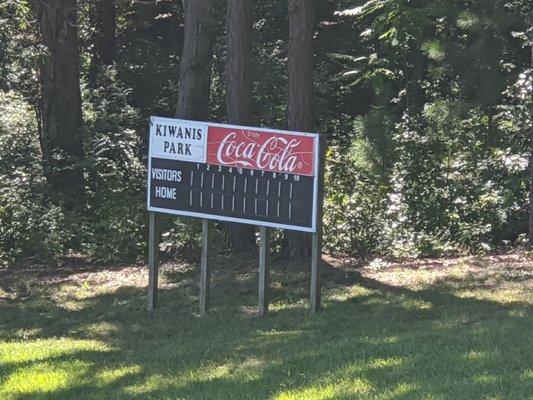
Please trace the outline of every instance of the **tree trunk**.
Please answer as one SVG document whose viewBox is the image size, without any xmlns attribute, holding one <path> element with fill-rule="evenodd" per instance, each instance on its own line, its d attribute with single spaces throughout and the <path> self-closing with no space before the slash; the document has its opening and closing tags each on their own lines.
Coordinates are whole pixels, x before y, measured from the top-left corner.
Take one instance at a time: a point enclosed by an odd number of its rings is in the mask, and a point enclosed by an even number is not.
<svg viewBox="0 0 533 400">
<path fill-rule="evenodd" d="M 176 112 L 176 117 L 196 120 L 207 120 L 209 113 L 209 95 L 211 79 L 212 51 L 214 39 L 214 0 L 183 0 L 185 16 L 184 43 L 180 65 L 180 77 L 178 97 Z"/>
<path fill-rule="evenodd" d="M 532 249 L 533 247 L 533 93 L 531 93 L 529 100 L 529 114 L 531 122 L 531 126 L 529 128 L 529 225 L 529 248 Z M 531 67 L 533 72 L 533 37 L 531 43 Z"/>
<path fill-rule="evenodd" d="M 77 24 L 77 0 L 37 0 L 38 20 L 42 41 L 48 52 L 41 66 L 41 86 L 40 115 L 42 116 L 43 152 L 46 176 L 52 193 L 69 209 L 81 208 L 84 188 L 83 170 L 81 164 L 83 156 L 82 115 L 79 71 L 80 67 Z"/>
<path fill-rule="evenodd" d="M 426 58 L 419 47 L 419 43 L 417 40 L 410 53 L 410 58 L 412 61 L 412 67 L 406 66 L 405 74 L 407 78 L 406 89 L 406 103 L 407 111 L 412 114 L 420 112 L 422 110 L 424 103 L 424 92 L 421 85 L 426 69 Z"/>
<path fill-rule="evenodd" d="M 252 94 L 251 63 L 252 6 L 252 0 L 228 0 L 227 9 L 227 56 L 226 67 L 227 89 L 227 119 L 229 123 L 241 125 L 250 125 Z M 234 253 L 255 250 L 255 227 L 248 225 L 233 223 L 226 223 L 225 227 L 230 247 Z"/>
<path fill-rule="evenodd" d="M 297 131 L 310 131 L 313 125 L 312 110 L 313 86 L 312 53 L 313 23 L 313 0 L 289 0 L 288 5 L 290 28 L 289 26 L 290 40 L 288 54 L 288 81 L 289 85 L 288 108 L 288 121 L 289 129 Z M 310 235 L 298 232 L 287 231 L 285 237 L 285 246 L 284 253 L 291 258 L 309 256 L 311 248 L 310 243 Z"/>
<path fill-rule="evenodd" d="M 95 49 L 98 61 L 104 65 L 108 65 L 112 64 L 115 58 L 116 48 L 116 9 L 114 0 L 98 0 L 95 5 L 96 33 Z"/>
</svg>

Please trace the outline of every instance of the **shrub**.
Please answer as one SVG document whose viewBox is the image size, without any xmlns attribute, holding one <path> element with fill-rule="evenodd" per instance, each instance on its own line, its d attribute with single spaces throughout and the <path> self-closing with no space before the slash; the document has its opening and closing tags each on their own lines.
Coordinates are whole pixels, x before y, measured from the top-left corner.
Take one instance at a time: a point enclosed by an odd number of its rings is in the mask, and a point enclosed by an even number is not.
<svg viewBox="0 0 533 400">
<path fill-rule="evenodd" d="M 23 99 L 11 92 L 0 92 L 0 264 L 7 265 L 21 259 L 34 258 L 45 261 L 56 257 L 65 251 L 65 245 L 73 235 L 65 228 L 63 213 L 60 208 L 51 204 L 48 199 L 48 195 L 40 161 L 42 159 L 38 139 L 35 115 L 31 108 Z"/>
</svg>

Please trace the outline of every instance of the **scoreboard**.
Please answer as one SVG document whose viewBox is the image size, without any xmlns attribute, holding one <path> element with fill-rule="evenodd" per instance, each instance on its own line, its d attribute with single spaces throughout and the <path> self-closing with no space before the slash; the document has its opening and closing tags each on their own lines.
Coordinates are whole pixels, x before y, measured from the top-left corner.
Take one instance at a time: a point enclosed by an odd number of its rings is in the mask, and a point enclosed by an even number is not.
<svg viewBox="0 0 533 400">
<path fill-rule="evenodd" d="M 320 135 L 316 134 L 218 124 L 157 117 L 152 117 L 150 123 L 150 136 L 148 170 L 148 210 L 156 212 L 266 226 L 308 232 L 317 232 L 317 225 Z"/>
</svg>

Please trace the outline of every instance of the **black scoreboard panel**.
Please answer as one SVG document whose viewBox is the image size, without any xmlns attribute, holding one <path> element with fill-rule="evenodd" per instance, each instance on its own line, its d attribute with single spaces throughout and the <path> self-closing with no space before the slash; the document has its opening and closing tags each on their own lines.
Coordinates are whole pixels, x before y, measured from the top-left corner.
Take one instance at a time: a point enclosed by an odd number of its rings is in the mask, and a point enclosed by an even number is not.
<svg viewBox="0 0 533 400">
<path fill-rule="evenodd" d="M 191 213 L 209 216 L 230 218 L 239 222 L 254 224 L 263 223 L 288 226 L 292 229 L 313 230 L 313 208 L 315 177 L 256 170 L 157 158 L 151 158 L 149 200 L 150 207 L 176 211 L 176 214 L 187 215 Z"/>
</svg>

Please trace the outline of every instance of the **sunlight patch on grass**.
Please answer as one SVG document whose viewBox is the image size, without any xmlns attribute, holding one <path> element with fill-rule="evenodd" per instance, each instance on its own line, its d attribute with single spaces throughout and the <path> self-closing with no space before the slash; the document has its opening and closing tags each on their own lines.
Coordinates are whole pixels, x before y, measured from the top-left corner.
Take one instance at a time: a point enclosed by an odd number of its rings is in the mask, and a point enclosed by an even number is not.
<svg viewBox="0 0 533 400">
<path fill-rule="evenodd" d="M 256 371 L 262 369 L 265 365 L 265 361 L 256 357 L 251 357 L 238 364 L 235 369 L 238 373 L 241 372 L 245 372 Z"/>
<path fill-rule="evenodd" d="M 330 290 L 325 299 L 327 301 L 335 301 L 342 302 L 354 298 L 368 296 L 375 292 L 375 290 L 370 289 L 357 285 L 346 287 L 334 288 Z"/>
<path fill-rule="evenodd" d="M 380 337 L 368 337 L 360 338 L 359 340 L 364 344 L 376 346 L 384 344 L 395 344 L 399 342 L 399 337 L 395 335 L 394 336 Z"/>
<path fill-rule="evenodd" d="M 55 306 L 60 309 L 68 311 L 81 311 L 85 309 L 90 305 L 89 298 L 83 298 L 77 294 L 77 286 L 70 284 L 64 284 L 56 292 L 52 294 L 51 298 L 54 302 Z"/>
<path fill-rule="evenodd" d="M 83 327 L 84 331 L 92 335 L 99 336 L 107 336 L 112 334 L 118 332 L 118 328 L 116 324 L 110 322 L 104 321 L 100 321 L 102 322 L 97 322 L 89 324 Z"/>
<path fill-rule="evenodd" d="M 274 399 L 281 400 L 301 400 L 306 399 L 321 400 L 332 399 L 340 397 L 345 398 L 349 398 L 356 395 L 370 392 L 373 387 L 371 382 L 365 379 L 359 378 L 355 378 L 351 379 L 345 379 L 331 383 L 324 384 L 318 383 L 313 384 L 301 389 L 289 390 L 281 393 Z"/>
<path fill-rule="evenodd" d="M 4 377 L 0 385 L 0 398 L 4 399 L 15 398 L 22 394 L 49 393 L 65 389 L 78 385 L 85 380 L 89 369 L 94 362 L 84 359 L 108 353 L 112 350 L 101 342 L 89 340 L 61 339 L 36 340 L 21 342 L 14 342 L 0 343 L 0 377 Z"/>
<path fill-rule="evenodd" d="M 389 376 L 404 366 L 406 360 L 401 357 L 396 357 L 382 358 L 378 357 L 367 360 L 368 361 L 360 360 L 355 362 L 334 370 L 324 368 L 324 375 L 310 382 L 306 382 L 303 386 L 296 389 L 290 387 L 284 390 L 275 398 L 284 400 L 289 399 L 334 399 L 339 398 L 348 399 L 365 398 L 393 399 L 406 394 L 417 389 L 419 385 L 403 382 L 388 390 L 383 390 L 368 376 L 381 377 L 379 379 L 384 375 Z"/>
<path fill-rule="evenodd" d="M 516 318 L 527 318 L 527 313 L 525 309 L 512 309 L 508 311 L 508 315 L 511 317 Z"/>
<path fill-rule="evenodd" d="M 291 337 L 297 337 L 302 335 L 302 331 L 300 330 L 279 330 L 271 329 L 273 330 L 263 331 L 259 332 L 259 336 L 263 338 L 268 338 L 266 339 L 270 340 L 274 339 L 275 340 L 279 338 L 284 340 Z"/>
<path fill-rule="evenodd" d="M 473 274 L 469 270 L 469 262 L 465 260 L 462 260 L 455 265 L 448 273 L 448 278 L 458 281 L 462 282 L 463 284 L 472 282 L 473 278 L 474 278 Z"/>
<path fill-rule="evenodd" d="M 521 379 L 524 380 L 528 380 L 533 381 L 533 369 L 528 369 L 521 375 Z"/>
<path fill-rule="evenodd" d="M 390 304 L 390 300 L 385 296 L 379 296 L 374 297 L 371 297 L 365 300 L 362 304 L 363 304 L 367 306 L 386 305 Z"/>
<path fill-rule="evenodd" d="M 382 397 L 385 399 L 394 399 L 403 398 L 409 394 L 416 391 L 421 387 L 417 384 L 411 383 L 401 383 L 396 385 L 390 393 Z M 424 399 L 437 399 L 437 397 L 425 396 Z M 413 394 L 412 398 L 416 398 Z M 381 396 L 377 396 L 378 398 Z"/>
<path fill-rule="evenodd" d="M 29 328 L 19 329 L 13 332 L 13 337 L 19 339 L 23 340 L 27 340 L 37 338 L 41 333 L 43 328 L 39 328 L 35 327 L 37 328 Z"/>
<path fill-rule="evenodd" d="M 282 311 L 287 310 L 295 310 L 307 308 L 308 304 L 306 300 L 303 299 L 295 301 L 297 300 L 288 299 L 290 300 L 284 299 L 279 299 L 272 302 L 269 306 L 269 312 L 273 313 Z"/>
<path fill-rule="evenodd" d="M 17 294 L 14 292 L 8 292 L 1 288 L 0 289 L 0 301 L 5 300 L 3 299 L 14 300 L 17 298 Z"/>
<path fill-rule="evenodd" d="M 434 306 L 431 302 L 413 298 L 404 298 L 401 303 L 404 309 L 411 311 L 429 310 Z"/>
<path fill-rule="evenodd" d="M 404 358 L 396 357 L 393 357 L 389 358 L 377 358 L 368 363 L 368 368 L 373 369 L 395 368 L 399 368 L 403 363 L 404 365 L 405 360 Z"/>
<path fill-rule="evenodd" d="M 220 379 L 229 376 L 231 372 L 231 363 L 225 364 L 218 364 L 220 365 L 212 364 L 204 365 L 196 370 L 192 371 L 190 377 L 195 381 L 207 382 L 216 379 Z"/>
<path fill-rule="evenodd" d="M 94 375 L 94 379 L 99 387 L 104 387 L 109 385 L 115 381 L 119 379 L 138 374 L 142 371 L 142 367 L 139 365 L 131 365 L 127 366 L 123 366 L 112 369 L 107 368 L 100 371 Z"/>
<path fill-rule="evenodd" d="M 101 342 L 90 340 L 75 340 L 64 338 L 58 339 L 43 339 L 21 342 L 14 342 L 0 343 L 0 358 L 3 363 L 23 363 L 32 362 L 56 358 L 60 356 L 71 356 L 86 351 L 102 353 L 113 351 L 110 347 Z"/>
<path fill-rule="evenodd" d="M 473 290 L 457 290 L 456 295 L 458 298 L 471 299 L 484 300 L 506 305 L 516 303 L 533 304 L 533 297 L 530 292 L 520 287 L 509 287 L 505 288 L 499 288 L 496 290 L 483 289 Z"/>
<path fill-rule="evenodd" d="M 473 350 L 466 354 L 464 358 L 467 360 L 478 360 L 485 359 L 489 357 L 489 353 L 485 351 L 475 351 Z"/>
<path fill-rule="evenodd" d="M 276 364 L 264 362 L 266 361 L 264 360 L 253 356 L 241 361 L 236 360 L 229 365 L 229 373 L 228 377 L 237 382 L 244 383 L 252 382 L 257 381 L 261 378 L 264 370 L 269 366 L 273 367 Z M 277 366 L 281 368 L 280 364 L 276 363 Z"/>
<path fill-rule="evenodd" d="M 483 375 L 478 375 L 474 376 L 471 378 L 473 382 L 481 383 L 486 384 L 491 383 L 489 384 L 496 383 L 498 379 L 493 375 L 487 374 L 481 374 Z"/>
<path fill-rule="evenodd" d="M 0 394 L 4 393 L 4 399 L 14 396 L 22 394 L 48 393 L 68 388 L 73 384 L 79 384 L 82 377 L 89 366 L 81 362 L 64 363 L 61 365 L 54 365 L 44 362 L 32 366 L 21 369 L 10 375 L 0 389 Z"/>
<path fill-rule="evenodd" d="M 131 395 L 140 395 L 151 392 L 155 389 L 162 390 L 177 390 L 189 385 L 199 385 L 198 388 L 203 384 L 219 380 L 228 379 L 231 377 L 231 363 L 226 364 L 207 364 L 194 369 L 190 369 L 181 373 L 177 376 L 170 369 L 167 374 L 157 373 L 149 375 L 145 380 L 136 384 L 130 385 L 124 390 Z"/>
<path fill-rule="evenodd" d="M 136 395 L 142 395 L 150 392 L 154 390 L 154 388 L 158 388 L 165 391 L 168 387 L 179 386 L 183 385 L 184 377 L 183 375 L 173 378 L 166 375 L 160 374 L 151 374 L 147 379 L 125 387 L 124 392 L 131 396 Z"/>
</svg>

